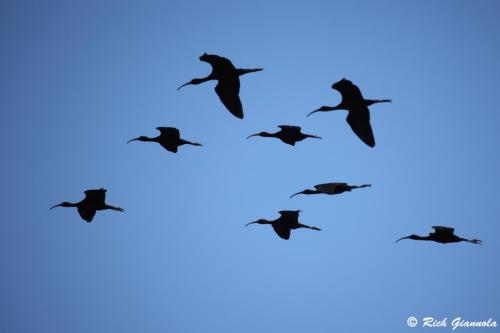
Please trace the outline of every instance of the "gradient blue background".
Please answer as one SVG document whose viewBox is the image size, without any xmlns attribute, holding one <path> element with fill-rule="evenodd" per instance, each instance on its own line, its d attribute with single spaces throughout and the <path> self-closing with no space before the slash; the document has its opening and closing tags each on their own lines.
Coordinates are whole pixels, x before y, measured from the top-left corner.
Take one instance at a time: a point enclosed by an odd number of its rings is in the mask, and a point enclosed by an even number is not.
<svg viewBox="0 0 500 333">
<path fill-rule="evenodd" d="M 1 210 L 0 332 L 408 332 L 407 316 L 477 320 L 500 319 L 499 216 L 499 160 L 500 26 L 498 1 L 302 1 L 178 1 L 0 1 Z M 304 116 L 319 105 L 336 105 L 340 96 L 329 87 L 344 76 L 360 86 L 366 98 L 392 98 L 394 103 L 372 106 L 372 122 L 378 146 L 370 150 L 350 131 L 343 112 Z M 264 67 L 263 72 L 243 76 L 241 94 L 246 116 L 242 122 L 227 113 L 213 91 L 214 82 L 175 91 L 181 83 L 210 73 L 210 66 L 197 58 L 205 52 L 227 56 L 238 67 Z M 107 187 L 109 203 L 126 208 L 126 213 L 99 212 L 91 225 L 82 221 L 74 209 L 47 210 L 55 203 L 80 200 L 85 189 Z M 275 219 L 281 209 L 302 209 L 301 222 L 321 227 L 324 231 L 297 230 L 289 241 L 280 240 L 268 226 L 243 226 L 259 218 Z M 124 142 L 139 135 L 156 135 L 156 126 L 177 126 L 184 138 L 204 143 L 204 147 L 182 146 L 178 154 L 168 153 L 155 144 Z M 465 243 L 446 245 L 408 241 L 395 244 L 395 239 L 412 233 L 427 234 L 435 224 L 455 227 L 458 235 L 484 240 L 483 247 Z M 300 124 L 305 132 L 322 135 L 324 140 L 306 140 L 293 147 L 272 139 L 244 137 L 262 130 L 273 131 L 278 124 Z M 371 188 L 335 196 L 301 196 L 289 200 L 289 194 L 329 180 L 374 184 Z"/>
</svg>

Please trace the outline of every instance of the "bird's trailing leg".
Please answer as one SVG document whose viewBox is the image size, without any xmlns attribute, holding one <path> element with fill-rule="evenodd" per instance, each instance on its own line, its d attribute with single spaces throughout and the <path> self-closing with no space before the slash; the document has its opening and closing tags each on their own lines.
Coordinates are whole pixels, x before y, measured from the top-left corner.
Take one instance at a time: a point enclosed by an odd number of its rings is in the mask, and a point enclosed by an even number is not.
<svg viewBox="0 0 500 333">
<path fill-rule="evenodd" d="M 357 189 L 362 188 L 369 187 L 373 186 L 370 184 L 366 184 L 358 186 L 354 185 L 350 186 L 350 189 Z"/>
<path fill-rule="evenodd" d="M 321 231 L 321 229 L 317 227 L 313 226 L 310 226 L 299 223 L 300 228 L 305 228 L 318 231 Z"/>
<path fill-rule="evenodd" d="M 378 103 L 382 103 L 391 102 L 393 101 L 390 99 L 377 99 L 373 100 L 369 99 L 364 99 L 365 105 L 368 106 Z"/>
<path fill-rule="evenodd" d="M 482 240 L 474 239 L 470 240 L 466 240 L 466 241 L 471 243 L 476 244 L 482 245 Z"/>
<path fill-rule="evenodd" d="M 200 143 L 194 142 L 192 142 L 182 139 L 180 139 L 180 141 L 179 145 L 183 145 L 186 144 L 196 146 L 204 146 Z"/>
<path fill-rule="evenodd" d="M 308 134 L 304 134 L 305 137 L 308 138 L 313 138 L 322 139 L 322 137 L 315 135 Z"/>
<path fill-rule="evenodd" d="M 109 205 L 106 204 L 104 208 L 105 209 L 110 209 L 115 211 L 124 212 L 124 209 L 122 208 Z"/>
<path fill-rule="evenodd" d="M 247 69 L 241 69 L 241 68 L 236 70 L 238 75 L 239 76 L 249 73 L 251 73 L 261 71 L 263 70 L 263 68 Z"/>
</svg>

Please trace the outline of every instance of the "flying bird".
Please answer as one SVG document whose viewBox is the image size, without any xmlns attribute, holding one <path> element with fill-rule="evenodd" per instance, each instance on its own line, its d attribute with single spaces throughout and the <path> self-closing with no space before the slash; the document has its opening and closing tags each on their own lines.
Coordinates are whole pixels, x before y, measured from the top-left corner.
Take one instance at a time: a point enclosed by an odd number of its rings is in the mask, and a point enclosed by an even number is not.
<svg viewBox="0 0 500 333">
<path fill-rule="evenodd" d="M 367 187 L 371 187 L 371 184 L 367 184 L 358 186 L 353 185 L 349 185 L 346 183 L 337 183 L 329 183 L 319 184 L 314 186 L 315 190 L 307 189 L 296 193 L 290 196 L 290 198 L 300 194 L 304 194 L 308 195 L 315 194 L 324 194 L 333 195 L 342 193 L 348 191 L 350 192 L 353 189 L 363 188 Z"/>
<path fill-rule="evenodd" d="M 463 241 L 475 244 L 482 244 L 481 240 L 474 239 L 470 240 L 468 239 L 462 238 L 454 234 L 454 228 L 447 227 L 441 226 L 433 226 L 434 231 L 427 236 L 421 236 L 413 234 L 409 236 L 400 238 L 395 242 L 398 242 L 403 239 L 422 240 L 429 241 L 433 241 L 444 244 L 447 243 L 454 243 Z"/>
<path fill-rule="evenodd" d="M 305 228 L 320 231 L 321 229 L 317 227 L 308 226 L 303 224 L 298 221 L 300 210 L 292 211 L 287 210 L 279 211 L 280 217 L 272 221 L 264 219 L 260 219 L 256 221 L 248 223 L 245 226 L 252 224 L 270 224 L 278 236 L 283 239 L 288 240 L 290 237 L 291 230 L 294 229 Z"/>
<path fill-rule="evenodd" d="M 91 222 L 96 213 L 96 211 L 109 209 L 121 212 L 125 211 L 124 209 L 106 204 L 105 201 L 106 189 L 102 188 L 100 189 L 88 190 L 84 192 L 86 197 L 78 203 L 63 202 L 57 205 L 52 206 L 50 209 L 57 207 L 76 207 L 81 218 L 87 222 Z"/>
<path fill-rule="evenodd" d="M 239 97 L 240 87 L 240 83 L 239 76 L 249 73 L 257 72 L 263 70 L 262 68 L 248 69 L 235 68 L 229 59 L 216 55 L 204 53 L 199 59 L 210 64 L 212 68 L 212 72 L 205 78 L 196 78 L 180 86 L 178 90 L 187 85 L 195 85 L 212 80 L 218 81 L 215 90 L 221 101 L 228 110 L 236 117 L 241 119 L 244 117 L 242 104 Z"/>
<path fill-rule="evenodd" d="M 202 146 L 202 144 L 188 141 L 180 138 L 180 132 L 177 128 L 171 127 L 157 127 L 156 129 L 160 131 L 160 133 L 157 137 L 151 138 L 145 136 L 141 136 L 130 140 L 127 143 L 134 141 L 152 142 L 156 142 L 160 144 L 163 148 L 173 153 L 177 153 L 178 147 L 187 144 L 195 146 Z"/>
<path fill-rule="evenodd" d="M 315 135 L 305 134 L 301 132 L 301 127 L 297 126 L 283 125 L 279 125 L 280 131 L 273 133 L 261 132 L 248 136 L 247 139 L 251 137 L 257 136 L 266 137 L 272 137 L 280 139 L 284 143 L 294 146 L 296 142 L 301 141 L 307 138 L 314 138 L 321 139 L 321 137 Z"/>
<path fill-rule="evenodd" d="M 323 106 L 309 113 L 307 117 L 316 112 L 326 112 L 336 110 L 347 110 L 348 112 L 347 121 L 354 133 L 367 145 L 371 147 L 375 147 L 375 140 L 370 122 L 370 115 L 368 107 L 376 103 L 391 102 L 391 100 L 389 99 L 376 100 L 364 99 L 359 88 L 350 81 L 344 78 L 332 85 L 332 89 L 336 90 L 340 93 L 342 98 L 340 104 L 334 107 L 328 106 Z"/>
</svg>

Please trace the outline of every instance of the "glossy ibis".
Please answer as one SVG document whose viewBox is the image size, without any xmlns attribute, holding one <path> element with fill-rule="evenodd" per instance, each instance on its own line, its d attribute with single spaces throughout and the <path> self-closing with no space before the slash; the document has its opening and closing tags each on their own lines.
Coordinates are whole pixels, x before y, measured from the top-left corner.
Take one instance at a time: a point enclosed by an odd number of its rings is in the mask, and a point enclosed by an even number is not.
<svg viewBox="0 0 500 333">
<path fill-rule="evenodd" d="M 160 144 L 163 148 L 171 152 L 176 153 L 179 146 L 187 144 L 197 146 L 202 146 L 202 144 L 188 141 L 180 138 L 180 133 L 178 129 L 173 127 L 157 127 L 156 129 L 160 131 L 160 133 L 157 137 L 151 138 L 145 136 L 141 136 L 134 139 L 129 140 L 127 143 L 134 141 L 152 142 L 156 142 Z"/>
<path fill-rule="evenodd" d="M 287 210 L 279 211 L 280 217 L 272 221 L 264 219 L 260 219 L 256 221 L 248 223 L 245 226 L 252 224 L 270 224 L 273 228 L 280 238 L 287 240 L 290 238 L 290 233 L 292 229 L 306 228 L 309 229 L 320 231 L 321 229 L 317 227 L 313 227 L 302 224 L 298 221 L 300 210 L 292 211 Z"/>
<path fill-rule="evenodd" d="M 248 69 L 236 69 L 229 59 L 216 55 L 212 55 L 205 53 L 198 59 L 210 64 L 212 68 L 212 72 L 205 78 L 196 78 L 180 86 L 178 90 L 187 85 L 195 85 L 212 80 L 218 80 L 215 90 L 221 101 L 228 110 L 236 117 L 241 119 L 244 117 L 242 104 L 239 97 L 240 85 L 239 76 L 249 73 L 261 71 L 264 70 L 262 68 Z"/>
<path fill-rule="evenodd" d="M 124 211 L 124 209 L 106 204 L 105 201 L 106 189 L 102 188 L 100 189 L 88 190 L 84 192 L 86 197 L 78 203 L 63 202 L 50 208 L 51 209 L 58 207 L 77 207 L 78 212 L 82 219 L 90 223 L 98 210 L 105 210 L 109 209 L 122 212 Z"/>
<path fill-rule="evenodd" d="M 323 184 L 319 184 L 314 186 L 315 190 L 307 189 L 296 193 L 290 196 L 290 198 L 300 194 L 304 194 L 308 195 L 313 194 L 324 194 L 333 195 L 342 193 L 348 191 L 350 192 L 353 189 L 363 188 L 367 187 L 371 187 L 371 184 L 367 184 L 358 186 L 353 185 L 349 185 L 346 183 L 325 183 Z"/>
<path fill-rule="evenodd" d="M 261 132 L 248 136 L 247 139 L 251 137 L 257 136 L 266 137 L 272 137 L 280 139 L 284 143 L 294 146 L 296 142 L 301 141 L 307 138 L 314 138 L 321 139 L 321 137 L 315 135 L 305 134 L 301 132 L 301 127 L 297 126 L 283 125 L 279 125 L 280 131 L 273 133 Z"/>
<path fill-rule="evenodd" d="M 376 103 L 391 102 L 389 99 L 373 100 L 364 99 L 359 88 L 350 81 L 344 78 L 332 85 L 332 89 L 336 90 L 340 93 L 342 98 L 340 104 L 334 107 L 328 106 L 323 106 L 309 113 L 308 116 L 316 112 L 326 112 L 336 110 L 347 110 L 348 112 L 347 121 L 354 133 L 366 144 L 371 147 L 375 147 L 375 141 L 370 121 L 370 115 L 368 107 Z"/>
<path fill-rule="evenodd" d="M 470 240 L 460 237 L 454 234 L 454 228 L 439 226 L 433 226 L 434 231 L 427 236 L 421 236 L 413 234 L 409 236 L 401 238 L 396 241 L 397 242 L 403 239 L 422 240 L 429 241 L 433 241 L 444 244 L 447 243 L 454 243 L 464 241 L 469 242 L 475 244 L 481 244 L 483 241 L 475 239 Z"/>
</svg>

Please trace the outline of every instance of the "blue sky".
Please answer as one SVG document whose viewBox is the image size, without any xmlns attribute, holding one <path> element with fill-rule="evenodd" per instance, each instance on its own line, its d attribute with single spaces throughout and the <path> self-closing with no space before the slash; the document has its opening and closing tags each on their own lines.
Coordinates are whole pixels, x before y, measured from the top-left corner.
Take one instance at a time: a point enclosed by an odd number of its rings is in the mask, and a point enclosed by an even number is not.
<svg viewBox="0 0 500 333">
<path fill-rule="evenodd" d="M 498 150 L 500 116 L 496 104 L 500 90 L 499 5 L 493 1 L 376 1 L 343 2 L 335 1 L 177 1 L 1 1 L 0 6 L 0 74 L 2 211 L 0 297 L 2 332 L 335 332 L 377 332 L 426 331 L 405 326 L 408 316 L 475 320 L 500 319 L 498 192 L 500 162 Z M 210 73 L 210 66 L 197 59 L 204 52 L 227 56 L 238 67 L 263 67 L 265 71 L 243 76 L 241 94 L 246 118 L 240 121 L 225 110 L 213 91 L 214 82 L 175 91 L 181 83 Z M 391 98 L 394 103 L 373 105 L 371 115 L 377 146 L 370 150 L 350 131 L 343 112 L 305 116 L 320 105 L 336 105 L 340 96 L 329 87 L 344 76 L 358 85 L 366 98 Z M 74 209 L 47 210 L 55 203 L 80 200 L 85 189 L 107 187 L 109 203 L 127 209 L 124 214 L 111 211 L 99 212 L 91 225 L 81 220 Z M 282 209 L 302 209 L 301 222 L 321 227 L 324 231 L 296 230 L 289 241 L 280 240 L 268 226 L 243 226 L 259 218 L 275 219 Z M 124 144 L 138 135 L 155 135 L 157 126 L 177 126 L 184 138 L 203 143 L 204 147 L 184 146 L 174 155 L 151 143 Z M 483 239 L 483 247 L 465 243 L 446 245 L 410 241 L 394 243 L 397 238 L 414 233 L 426 235 L 433 225 L 453 226 L 462 237 Z M 282 124 L 300 125 L 306 133 L 320 134 L 324 140 L 306 140 L 292 147 L 271 139 L 245 140 L 247 135 Z M 336 196 L 288 196 L 313 185 L 332 181 L 343 181 L 355 184 L 372 183 L 373 187 Z"/>
</svg>

